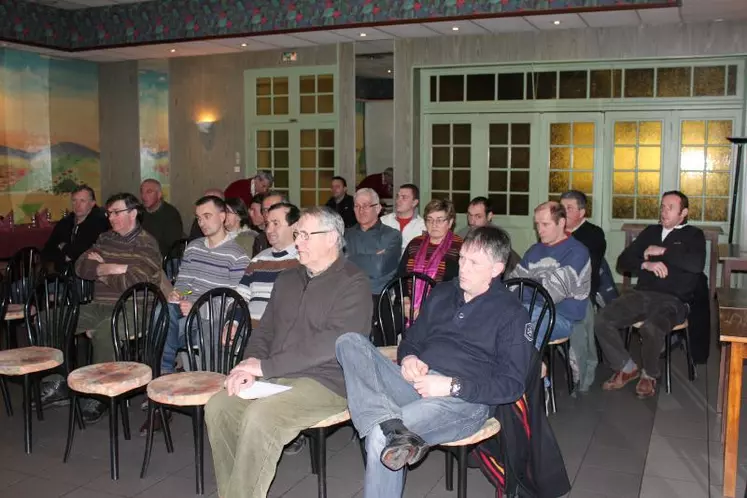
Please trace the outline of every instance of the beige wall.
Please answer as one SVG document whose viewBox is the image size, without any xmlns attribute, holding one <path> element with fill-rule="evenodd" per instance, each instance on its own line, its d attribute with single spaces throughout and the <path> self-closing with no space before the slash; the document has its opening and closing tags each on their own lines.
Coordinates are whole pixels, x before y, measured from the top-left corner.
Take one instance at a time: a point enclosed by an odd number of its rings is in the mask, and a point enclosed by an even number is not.
<svg viewBox="0 0 747 498">
<path fill-rule="evenodd" d="M 187 222 L 191 222 L 193 203 L 207 187 L 223 188 L 233 181 L 244 177 L 245 145 L 244 71 L 251 69 L 286 67 L 281 61 L 281 50 L 235 54 L 171 59 L 169 67 L 170 89 L 169 121 L 171 158 L 171 199 Z M 338 50 L 342 61 L 340 69 L 340 167 L 354 169 L 355 144 L 354 113 L 354 77 L 348 82 L 353 88 L 352 92 L 344 87 L 352 59 L 354 69 L 353 43 L 339 46 L 333 45 L 296 49 L 298 59 L 294 67 L 338 64 Z M 211 114 L 217 119 L 209 140 L 199 133 L 195 124 L 202 113 Z M 236 152 L 241 155 L 241 173 L 234 173 Z M 343 98 L 350 101 L 348 106 L 343 105 Z M 350 127 L 342 125 L 348 122 L 354 123 Z"/>
<path fill-rule="evenodd" d="M 129 192 L 139 196 L 140 170 L 139 107 L 138 80 L 138 61 L 99 64 L 99 112 L 101 167 L 101 192 L 102 202 L 112 194 L 120 192 Z"/>
</svg>

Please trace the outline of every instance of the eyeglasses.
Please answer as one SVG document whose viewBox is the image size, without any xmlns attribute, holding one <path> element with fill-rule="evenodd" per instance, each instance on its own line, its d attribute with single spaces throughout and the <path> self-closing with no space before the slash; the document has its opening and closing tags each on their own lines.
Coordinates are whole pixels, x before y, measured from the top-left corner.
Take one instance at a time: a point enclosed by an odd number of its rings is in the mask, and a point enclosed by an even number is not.
<svg viewBox="0 0 747 498">
<path fill-rule="evenodd" d="M 127 208 L 123 209 L 110 211 L 109 210 L 105 211 L 105 215 L 108 219 L 114 216 L 118 216 L 121 213 L 130 211 L 134 208 Z"/>
<path fill-rule="evenodd" d="M 425 221 L 426 224 L 435 225 L 440 225 L 444 224 L 449 221 L 449 218 L 426 218 Z"/>
<path fill-rule="evenodd" d="M 380 205 L 377 203 L 373 204 L 367 205 L 361 205 L 355 204 L 354 207 L 355 210 L 364 211 L 366 211 L 374 207 Z"/>
<path fill-rule="evenodd" d="M 315 231 L 311 232 L 299 231 L 293 231 L 292 235 L 294 241 L 300 238 L 303 241 L 308 241 L 311 235 L 328 233 L 332 232 L 329 230 L 322 231 Z"/>
</svg>

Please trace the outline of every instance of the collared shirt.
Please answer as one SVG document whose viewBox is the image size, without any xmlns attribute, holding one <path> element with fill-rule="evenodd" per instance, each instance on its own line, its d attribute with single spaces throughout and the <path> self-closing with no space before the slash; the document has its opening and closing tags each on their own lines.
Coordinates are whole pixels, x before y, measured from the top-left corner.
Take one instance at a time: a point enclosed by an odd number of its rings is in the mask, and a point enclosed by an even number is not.
<svg viewBox="0 0 747 498">
<path fill-rule="evenodd" d="M 401 253 L 402 236 L 399 231 L 378 221 L 368 230 L 362 230 L 359 224 L 346 230 L 345 237 L 347 258 L 368 275 L 371 286 L 371 292 L 378 295 L 390 280 L 394 277 L 397 271 Z"/>
</svg>

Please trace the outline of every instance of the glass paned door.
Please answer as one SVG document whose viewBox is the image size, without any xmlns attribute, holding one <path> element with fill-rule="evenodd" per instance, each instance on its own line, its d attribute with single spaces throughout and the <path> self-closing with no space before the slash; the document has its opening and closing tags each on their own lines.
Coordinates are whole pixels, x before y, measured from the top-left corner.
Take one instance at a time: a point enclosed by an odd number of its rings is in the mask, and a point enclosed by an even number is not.
<svg viewBox="0 0 747 498">
<path fill-rule="evenodd" d="M 331 181 L 335 171 L 335 128 L 320 128 L 316 129 L 304 128 L 300 130 L 300 208 L 324 205 L 329 198 Z"/>
<path fill-rule="evenodd" d="M 471 180 L 472 127 L 471 123 L 437 123 L 431 125 L 430 170 L 430 190 L 432 199 L 449 199 L 453 202 L 457 213 L 466 213 L 470 198 Z"/>
<path fill-rule="evenodd" d="M 257 170 L 267 170 L 271 171 L 275 180 L 274 188 L 283 193 L 289 196 L 290 154 L 290 136 L 294 131 L 289 128 L 271 126 L 258 129 L 257 128 L 253 134 L 256 151 L 255 156 Z"/>
</svg>

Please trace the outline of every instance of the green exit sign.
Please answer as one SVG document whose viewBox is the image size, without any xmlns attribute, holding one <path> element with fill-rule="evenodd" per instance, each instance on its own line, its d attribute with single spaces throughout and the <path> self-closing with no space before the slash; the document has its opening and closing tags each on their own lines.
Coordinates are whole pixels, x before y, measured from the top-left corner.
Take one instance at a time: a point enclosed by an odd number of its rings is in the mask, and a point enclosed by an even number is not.
<svg viewBox="0 0 747 498">
<path fill-rule="evenodd" d="M 289 52 L 283 52 L 282 55 L 281 61 L 284 63 L 289 63 L 296 62 L 297 60 L 297 52 L 293 51 Z"/>
</svg>

